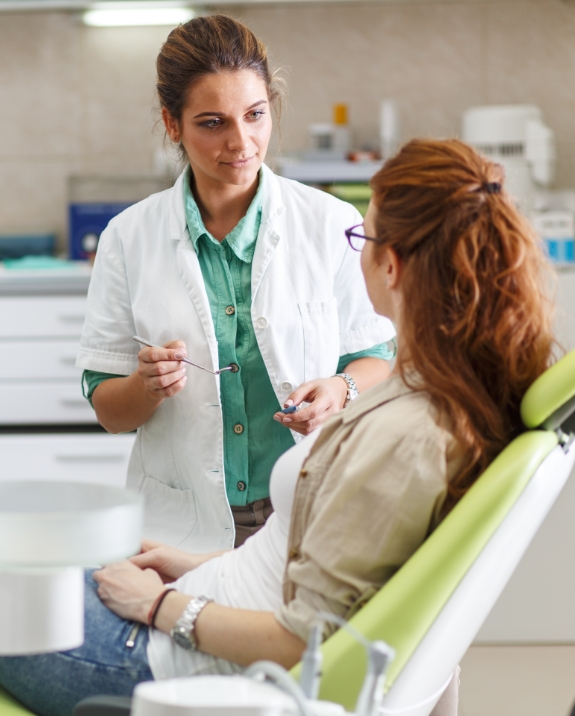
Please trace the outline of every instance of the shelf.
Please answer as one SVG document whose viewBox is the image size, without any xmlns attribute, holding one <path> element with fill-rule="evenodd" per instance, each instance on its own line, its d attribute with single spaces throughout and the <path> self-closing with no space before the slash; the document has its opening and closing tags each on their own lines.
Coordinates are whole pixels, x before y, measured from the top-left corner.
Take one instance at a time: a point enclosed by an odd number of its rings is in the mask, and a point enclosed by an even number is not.
<svg viewBox="0 0 575 716">
<path fill-rule="evenodd" d="M 320 184 L 328 184 L 340 182 L 368 182 L 372 177 L 383 165 L 380 161 L 353 162 L 347 161 L 299 161 L 287 158 L 277 158 L 276 163 L 278 174 L 284 177 L 305 183 Z"/>
</svg>

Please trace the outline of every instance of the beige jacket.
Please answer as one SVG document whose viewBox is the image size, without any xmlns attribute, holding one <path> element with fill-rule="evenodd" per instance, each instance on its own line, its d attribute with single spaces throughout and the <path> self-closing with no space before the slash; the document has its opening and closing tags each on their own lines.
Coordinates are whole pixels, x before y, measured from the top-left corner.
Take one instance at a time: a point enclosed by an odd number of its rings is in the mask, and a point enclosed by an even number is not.
<svg viewBox="0 0 575 716">
<path fill-rule="evenodd" d="M 284 581 L 284 605 L 275 615 L 282 625 L 305 640 L 318 611 L 322 610 L 348 617 L 370 598 L 418 548 L 438 522 L 445 497 L 447 481 L 456 473 L 460 463 L 454 438 L 439 422 L 428 394 L 411 390 L 395 375 L 361 395 L 346 409 L 327 422 L 303 467 L 296 488 L 288 546 L 289 552 Z M 326 636 L 336 628 L 326 627 Z"/>
</svg>

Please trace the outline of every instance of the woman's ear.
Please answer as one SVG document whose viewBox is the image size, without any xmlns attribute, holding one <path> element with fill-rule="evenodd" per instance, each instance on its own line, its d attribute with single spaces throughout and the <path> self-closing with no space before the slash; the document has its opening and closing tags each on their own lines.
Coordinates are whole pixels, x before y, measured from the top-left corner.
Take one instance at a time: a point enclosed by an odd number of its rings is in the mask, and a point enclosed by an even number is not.
<svg viewBox="0 0 575 716">
<path fill-rule="evenodd" d="M 173 142 L 178 143 L 180 140 L 180 128 L 178 120 L 175 119 L 166 108 L 162 108 L 161 113 L 163 122 L 165 126 L 168 135 Z"/>
<path fill-rule="evenodd" d="M 401 279 L 403 264 L 402 260 L 396 251 L 390 247 L 386 247 L 385 249 L 383 265 L 384 273 L 384 283 L 386 288 L 390 289 L 394 289 L 398 287 Z"/>
</svg>

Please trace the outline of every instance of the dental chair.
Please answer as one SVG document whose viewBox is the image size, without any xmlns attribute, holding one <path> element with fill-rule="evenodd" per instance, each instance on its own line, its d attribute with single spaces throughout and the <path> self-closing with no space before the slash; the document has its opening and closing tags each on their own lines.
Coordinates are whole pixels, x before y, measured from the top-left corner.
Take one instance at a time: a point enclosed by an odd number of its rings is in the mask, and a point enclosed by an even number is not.
<svg viewBox="0 0 575 716">
<path fill-rule="evenodd" d="M 381 713 L 406 716 L 428 716 L 448 685 L 457 665 L 467 650 L 568 478 L 575 460 L 575 354 L 573 350 L 540 377 L 527 392 L 521 404 L 521 415 L 527 430 L 507 446 L 419 549 L 382 589 L 350 620 L 350 624 L 371 640 L 381 639 L 394 648 L 396 655 L 387 673 L 386 692 Z M 336 702 L 353 711 L 364 677 L 366 662 L 365 651 L 345 630 L 339 630 L 321 646 L 324 656 L 320 698 Z M 88 698 L 76 707 L 77 716 L 102 716 L 122 713 L 115 705 L 113 711 Z M 32 716 L 30 712 L 0 691 L 0 716 Z M 297 678 L 299 674 L 299 664 L 291 672 Z"/>
</svg>

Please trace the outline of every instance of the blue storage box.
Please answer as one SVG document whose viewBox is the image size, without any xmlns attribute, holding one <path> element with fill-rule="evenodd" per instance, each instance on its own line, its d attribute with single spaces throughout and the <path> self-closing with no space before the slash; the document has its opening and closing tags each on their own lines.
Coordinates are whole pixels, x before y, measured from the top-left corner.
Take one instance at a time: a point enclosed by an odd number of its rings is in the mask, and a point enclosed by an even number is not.
<svg viewBox="0 0 575 716">
<path fill-rule="evenodd" d="M 90 202 L 74 203 L 69 205 L 69 257 L 73 260 L 86 260 L 95 254 L 100 235 L 107 226 L 110 220 L 136 202 L 118 203 Z"/>
</svg>

